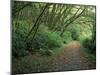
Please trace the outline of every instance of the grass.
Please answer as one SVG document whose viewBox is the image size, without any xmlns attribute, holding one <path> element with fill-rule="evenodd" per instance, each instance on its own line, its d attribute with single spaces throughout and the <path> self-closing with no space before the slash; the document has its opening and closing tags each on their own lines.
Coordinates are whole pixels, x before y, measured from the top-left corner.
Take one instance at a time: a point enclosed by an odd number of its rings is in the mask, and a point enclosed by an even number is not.
<svg viewBox="0 0 100 75">
<path fill-rule="evenodd" d="M 13 67 L 14 71 L 13 69 L 14 73 L 18 73 L 16 74 L 21 73 L 27 73 L 36 72 L 40 72 L 43 71 L 41 72 L 46 71 L 49 67 L 50 69 L 51 64 L 50 66 L 49 60 L 50 62 L 50 57 L 41 57 L 37 56 L 35 59 L 33 55 L 29 55 L 31 56 L 26 56 L 22 58 L 20 59 L 22 60 L 15 60 L 13 63 Z"/>
<path fill-rule="evenodd" d="M 19 59 L 13 59 L 13 65 L 12 63 L 13 67 L 12 65 L 13 71 L 11 72 L 18 74 L 33 73 L 48 72 L 50 72 L 54 70 L 54 66 L 53 68 L 54 64 L 53 65 L 52 60 L 55 56 L 60 54 L 63 53 L 64 49 L 66 45 L 66 44 L 62 46 L 63 47 L 53 49 L 52 52 L 53 50 L 53 54 L 50 56 L 41 56 L 41 54 L 36 53 L 38 54 L 34 54 L 28 55 Z M 81 45 L 81 51 L 82 49 L 84 54 L 90 61 L 91 62 L 96 64 L 96 56 L 90 53 L 90 50 L 89 50 L 85 48 Z"/>
<path fill-rule="evenodd" d="M 83 52 L 88 59 L 93 63 L 96 64 L 96 55 L 91 53 L 91 51 L 89 49 L 85 48 L 81 45 L 81 50 L 83 50 Z"/>
<path fill-rule="evenodd" d="M 64 46 L 61 46 L 63 47 L 53 49 L 52 52 L 53 50 L 53 54 L 50 56 L 42 56 L 38 54 L 36 55 L 33 54 L 33 55 L 26 56 L 19 59 L 14 59 L 13 64 L 12 68 L 13 66 L 13 71 L 12 72 L 17 74 L 21 73 L 19 74 L 30 73 L 41 72 L 45 72 L 43 71 L 47 72 L 51 71 L 53 69 L 53 65 L 51 61 L 53 57 L 63 52 L 64 48 L 63 50 Z"/>
</svg>

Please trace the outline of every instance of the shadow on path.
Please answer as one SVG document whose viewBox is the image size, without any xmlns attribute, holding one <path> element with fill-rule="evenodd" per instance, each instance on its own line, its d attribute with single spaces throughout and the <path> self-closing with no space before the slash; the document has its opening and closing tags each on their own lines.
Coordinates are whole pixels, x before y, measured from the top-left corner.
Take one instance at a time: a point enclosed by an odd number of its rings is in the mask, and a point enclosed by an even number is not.
<svg viewBox="0 0 100 75">
<path fill-rule="evenodd" d="M 64 71 L 79 70 L 94 69 L 96 68 L 96 65 L 94 63 L 90 62 L 91 61 L 87 58 L 86 57 L 80 47 L 81 47 L 79 42 L 75 41 L 73 41 L 70 43 L 66 46 L 65 45 L 64 52 L 62 54 L 58 55 L 55 57 L 54 56 L 52 63 L 53 61 L 54 66 L 54 70 L 52 71 Z"/>
</svg>

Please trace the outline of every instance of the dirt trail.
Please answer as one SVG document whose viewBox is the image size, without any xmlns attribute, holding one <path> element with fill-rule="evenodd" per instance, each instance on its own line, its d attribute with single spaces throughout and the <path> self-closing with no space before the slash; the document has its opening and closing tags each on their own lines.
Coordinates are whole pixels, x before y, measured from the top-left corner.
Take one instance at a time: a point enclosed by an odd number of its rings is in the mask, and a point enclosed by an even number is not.
<svg viewBox="0 0 100 75">
<path fill-rule="evenodd" d="M 57 55 L 56 55 L 53 57 L 52 58 L 48 57 L 42 57 L 37 54 L 38 55 L 32 55 L 26 56 L 19 60 L 15 60 L 13 63 L 13 73 L 18 73 L 16 74 L 21 73 L 31 73 L 36 72 L 34 73 L 39 72 L 52 72 L 56 71 L 56 72 L 60 71 L 64 71 L 79 70 L 94 69 L 95 69 L 96 65 L 95 67 L 95 64 L 90 61 L 86 56 L 83 51 L 80 47 L 81 47 L 79 42 L 75 41 L 72 42 L 64 46 L 64 50 L 62 51 L 65 51 L 61 53 Z"/>
<path fill-rule="evenodd" d="M 54 66 L 54 70 L 52 71 L 62 71 L 66 70 L 64 71 L 77 70 L 91 69 L 95 69 L 95 64 L 91 63 L 89 59 L 87 58 L 86 57 L 80 48 L 80 43 L 76 41 L 74 41 L 70 43 L 66 46 L 65 47 L 64 52 L 62 54 L 58 55 L 55 57 L 54 56 L 52 63 L 53 61 Z"/>
</svg>

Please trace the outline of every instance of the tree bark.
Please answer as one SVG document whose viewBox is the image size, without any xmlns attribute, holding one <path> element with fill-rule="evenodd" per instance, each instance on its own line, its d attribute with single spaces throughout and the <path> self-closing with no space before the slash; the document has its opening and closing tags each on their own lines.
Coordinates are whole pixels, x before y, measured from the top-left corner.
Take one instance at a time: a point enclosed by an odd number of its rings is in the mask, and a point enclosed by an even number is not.
<svg viewBox="0 0 100 75">
<path fill-rule="evenodd" d="M 37 24 L 42 16 L 46 9 L 46 8 L 50 5 L 46 4 L 43 10 L 37 18 L 36 21 L 31 29 L 27 35 L 25 39 L 26 42 L 28 38 L 34 29 L 37 25 Z"/>
<path fill-rule="evenodd" d="M 13 16 L 16 16 L 17 12 L 18 13 L 23 9 L 32 4 L 28 3 L 22 6 L 22 7 L 15 11 L 13 10 L 12 9 L 13 13 L 12 11 Z"/>
<path fill-rule="evenodd" d="M 76 15 L 78 13 L 79 10 L 75 13 L 75 15 L 68 20 L 71 20 L 69 23 L 66 24 L 63 29 L 61 33 L 60 36 L 62 36 L 67 27 L 82 15 L 83 12 L 85 11 L 86 8 L 83 9 L 83 11 L 79 14 L 77 16 Z M 76 17 L 74 18 L 74 17 Z M 72 19 L 72 20 L 71 20 Z"/>
</svg>

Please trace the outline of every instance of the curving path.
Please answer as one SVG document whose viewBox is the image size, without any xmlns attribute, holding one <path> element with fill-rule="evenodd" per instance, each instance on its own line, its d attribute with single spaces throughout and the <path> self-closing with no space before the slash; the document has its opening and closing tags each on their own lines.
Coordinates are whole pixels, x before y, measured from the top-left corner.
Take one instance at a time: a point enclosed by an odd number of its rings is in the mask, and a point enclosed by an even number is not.
<svg viewBox="0 0 100 75">
<path fill-rule="evenodd" d="M 74 41 L 70 43 L 66 46 L 65 47 L 64 52 L 62 54 L 58 55 L 55 57 L 53 59 L 52 63 L 54 64 L 54 68 L 53 71 L 63 71 L 78 70 L 82 70 L 91 69 L 95 69 L 96 67 L 96 65 L 94 63 L 90 62 L 91 61 L 87 58 L 86 57 L 80 47 L 80 43 L 76 41 Z"/>
<path fill-rule="evenodd" d="M 53 72 L 57 71 L 55 72 L 61 71 L 65 71 L 78 70 L 95 69 L 96 67 L 97 66 L 88 59 L 90 58 L 87 58 L 83 51 L 80 47 L 81 47 L 79 42 L 75 41 L 70 42 L 72 43 L 67 44 L 67 46 L 65 46 L 63 52 L 59 54 L 54 56 L 55 57 L 50 58 L 50 57 L 47 58 L 39 56 L 38 54 L 36 55 L 32 55 L 26 56 L 19 60 L 14 61 L 13 64 L 13 73 L 17 73 L 15 74 L 22 73 L 31 73 L 35 72 L 33 73 L 42 72 Z"/>
</svg>

